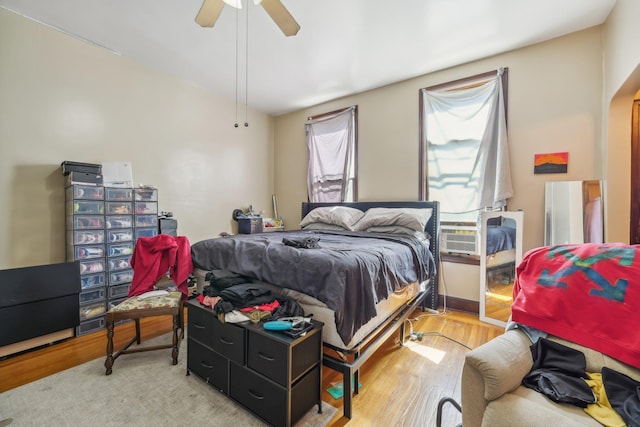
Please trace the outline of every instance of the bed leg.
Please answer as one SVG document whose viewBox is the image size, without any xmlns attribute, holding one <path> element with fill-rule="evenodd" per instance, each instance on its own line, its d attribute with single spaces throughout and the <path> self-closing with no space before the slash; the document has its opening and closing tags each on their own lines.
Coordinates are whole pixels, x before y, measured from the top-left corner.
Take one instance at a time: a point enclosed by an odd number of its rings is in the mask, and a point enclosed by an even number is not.
<svg viewBox="0 0 640 427">
<path fill-rule="evenodd" d="M 353 384 L 353 390 L 354 394 L 358 394 L 359 392 L 359 369 L 354 371 L 353 374 L 353 380 L 352 378 Z M 354 356 L 356 360 L 360 357 L 360 352 L 356 352 L 355 351 Z"/>
<path fill-rule="evenodd" d="M 403 320 L 399 328 L 399 342 L 400 346 L 404 346 L 405 340 L 405 325 Z"/>
<path fill-rule="evenodd" d="M 347 367 L 343 372 L 343 403 L 344 407 L 343 410 L 344 417 L 351 420 L 352 412 L 352 372 L 350 367 Z"/>
</svg>

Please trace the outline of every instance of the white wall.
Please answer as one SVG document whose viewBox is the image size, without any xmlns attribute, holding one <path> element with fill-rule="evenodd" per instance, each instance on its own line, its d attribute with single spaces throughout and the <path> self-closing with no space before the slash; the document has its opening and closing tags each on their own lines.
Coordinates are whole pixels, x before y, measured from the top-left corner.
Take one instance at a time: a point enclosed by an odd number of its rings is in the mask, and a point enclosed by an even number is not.
<svg viewBox="0 0 640 427">
<path fill-rule="evenodd" d="M 640 87 L 640 49 L 637 44 L 640 39 L 640 27 L 637 22 L 640 15 L 640 3 L 636 0 L 618 0 L 604 26 L 604 53 L 603 57 L 605 74 L 604 85 L 604 132 L 605 136 L 601 150 L 606 179 L 605 208 L 606 219 L 605 232 L 607 241 L 629 242 L 630 226 L 630 202 L 631 128 L 632 106 L 635 95 Z"/>
<path fill-rule="evenodd" d="M 249 110 L 249 128 L 234 129 L 234 104 L 203 89 L 165 75 L 4 10 L 0 8 L 0 205 L 4 207 L 0 220 L 0 269 L 65 261 L 64 189 L 60 163 L 65 160 L 99 163 L 106 161 L 132 161 L 135 184 L 143 183 L 159 187 L 159 209 L 173 212 L 178 222 L 178 232 L 194 242 L 232 229 L 232 209 L 249 205 L 270 211 L 273 188 L 273 119 L 264 114 Z"/>
</svg>

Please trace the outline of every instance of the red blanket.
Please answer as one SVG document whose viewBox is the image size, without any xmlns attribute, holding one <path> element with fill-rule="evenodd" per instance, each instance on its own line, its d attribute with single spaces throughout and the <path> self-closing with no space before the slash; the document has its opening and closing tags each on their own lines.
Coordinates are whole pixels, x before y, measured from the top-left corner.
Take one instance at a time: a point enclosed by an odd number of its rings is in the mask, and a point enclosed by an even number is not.
<svg viewBox="0 0 640 427">
<path fill-rule="evenodd" d="M 533 249 L 526 254 L 518 267 L 513 296 L 512 320 L 596 350 L 640 369 L 640 247 L 621 244 L 591 244 L 563 245 Z"/>
</svg>

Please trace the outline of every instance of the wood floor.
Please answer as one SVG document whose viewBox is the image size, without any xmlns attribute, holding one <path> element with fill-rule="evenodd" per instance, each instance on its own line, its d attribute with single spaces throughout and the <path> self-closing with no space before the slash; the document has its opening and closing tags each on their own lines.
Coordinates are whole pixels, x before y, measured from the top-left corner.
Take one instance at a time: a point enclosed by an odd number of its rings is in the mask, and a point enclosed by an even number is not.
<svg viewBox="0 0 640 427">
<path fill-rule="evenodd" d="M 423 334 L 422 340 L 407 341 L 404 346 L 400 346 L 396 335 L 389 339 L 363 367 L 360 376 L 361 390 L 353 401 L 353 416 L 351 420 L 342 417 L 342 399 L 335 400 L 325 389 L 341 381 L 340 375 L 327 368 L 323 369 L 323 400 L 339 409 L 329 426 L 436 426 L 436 407 L 441 398 L 450 397 L 460 402 L 460 380 L 465 353 L 502 333 L 503 328 L 480 322 L 477 315 L 454 311 L 439 315 L 426 315 L 418 311 L 414 314 L 413 321 L 406 325 L 408 335 L 411 326 L 414 332 Z M 104 330 L 92 334 L 70 339 L 51 345 L 0 360 L 0 393 L 94 359 L 105 357 L 106 337 Z M 170 320 L 156 319 L 142 319 L 143 340 L 163 334 L 171 330 Z M 460 413 L 448 403 L 443 410 L 442 427 L 455 426 L 461 423 Z M 133 323 L 126 323 L 116 327 L 115 346 L 121 345 L 132 333 Z M 182 345 L 180 350 L 185 351 L 187 345 Z"/>
</svg>

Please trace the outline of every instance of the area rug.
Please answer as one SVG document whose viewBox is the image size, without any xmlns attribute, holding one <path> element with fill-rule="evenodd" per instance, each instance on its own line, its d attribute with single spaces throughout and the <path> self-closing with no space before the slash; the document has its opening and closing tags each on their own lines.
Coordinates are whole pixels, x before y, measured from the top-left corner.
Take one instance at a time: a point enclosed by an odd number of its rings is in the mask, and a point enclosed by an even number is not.
<svg viewBox="0 0 640 427">
<path fill-rule="evenodd" d="M 202 425 L 226 427 L 265 426 L 266 424 L 222 393 L 212 388 L 194 374 L 186 376 L 187 341 L 181 343 L 178 365 L 171 365 L 170 349 L 124 355 L 116 360 L 110 377 L 105 375 L 104 358 L 100 358 L 0 394 L 0 426 L 74 426 L 154 426 Z M 337 409 L 323 401 L 323 412 L 319 415 L 315 404 L 295 426 L 301 427 L 321 427 L 327 425 Z M 150 345 L 170 341 L 170 336 L 166 335 L 142 344 Z"/>
</svg>

